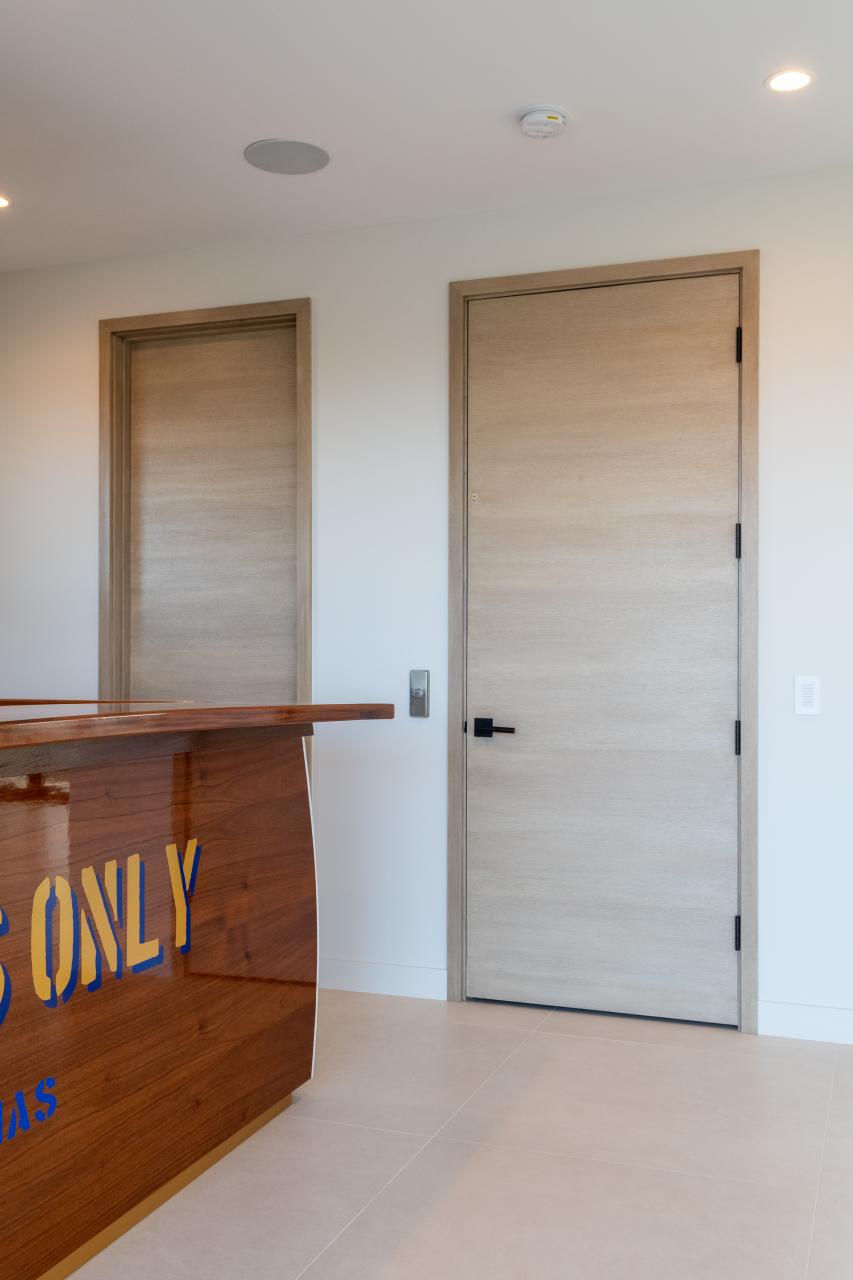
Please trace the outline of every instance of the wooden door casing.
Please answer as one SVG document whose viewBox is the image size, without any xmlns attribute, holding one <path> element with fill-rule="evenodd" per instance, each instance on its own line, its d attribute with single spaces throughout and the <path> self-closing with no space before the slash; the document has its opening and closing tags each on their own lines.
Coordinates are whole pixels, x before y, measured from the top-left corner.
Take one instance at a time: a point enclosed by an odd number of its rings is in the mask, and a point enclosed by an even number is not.
<svg viewBox="0 0 853 1280">
<path fill-rule="evenodd" d="M 311 305 L 304 299 L 102 320 L 100 327 L 101 514 L 100 519 L 100 697 L 194 697 L 209 701 L 311 701 Z M 140 502 L 137 481 L 146 472 L 163 486 L 150 502 Z M 133 416 L 140 413 L 147 430 L 134 439 Z M 211 600 L 223 605 L 219 629 Z"/>
</svg>

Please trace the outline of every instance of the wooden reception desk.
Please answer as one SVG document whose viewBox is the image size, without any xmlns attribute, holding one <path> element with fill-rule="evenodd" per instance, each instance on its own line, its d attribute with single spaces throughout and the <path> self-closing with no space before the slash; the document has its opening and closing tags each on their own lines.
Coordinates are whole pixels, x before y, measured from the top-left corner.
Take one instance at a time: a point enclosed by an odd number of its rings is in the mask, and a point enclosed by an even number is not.
<svg viewBox="0 0 853 1280">
<path fill-rule="evenodd" d="M 394 707 L 383 705 L 227 707 L 138 703 L 0 704 L 0 1260 L 3 1280 L 65 1275 L 277 1111 L 312 1074 L 317 962 L 314 852 L 303 741 L 316 722 L 391 718 Z"/>
</svg>

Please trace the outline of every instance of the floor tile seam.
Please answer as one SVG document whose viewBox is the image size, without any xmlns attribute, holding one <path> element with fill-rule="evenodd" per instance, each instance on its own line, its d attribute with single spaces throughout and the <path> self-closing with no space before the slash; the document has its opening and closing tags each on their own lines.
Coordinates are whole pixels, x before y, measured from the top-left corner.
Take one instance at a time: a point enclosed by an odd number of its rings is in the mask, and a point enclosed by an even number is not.
<svg viewBox="0 0 853 1280">
<path fill-rule="evenodd" d="M 680 1177 L 691 1178 L 742 1187 L 770 1188 L 781 1191 L 795 1190 L 799 1184 L 803 1191 L 812 1194 L 817 1178 L 805 1178 L 770 1185 L 765 1180 L 737 1178 L 727 1175 L 675 1168 L 667 1165 L 652 1164 L 640 1161 L 617 1160 L 595 1155 L 564 1152 L 558 1150 L 466 1138 L 453 1135 L 445 1135 L 442 1141 L 491 1149 L 533 1154 L 574 1163 L 591 1163 L 620 1168 L 637 1169 Z"/>
<path fill-rule="evenodd" d="M 547 1013 L 495 1067 L 447 1118 L 439 1128 L 423 1142 L 413 1154 L 400 1167 L 365 1203 L 362 1207 L 332 1238 L 293 1279 L 301 1280 L 319 1260 L 359 1219 L 423 1153 L 436 1139 L 456 1116 L 502 1068 L 510 1058 L 522 1048 L 547 1018 Z"/>
<path fill-rule="evenodd" d="M 361 1122 L 348 1121 L 313 1115 L 302 1115 L 295 1113 L 291 1118 L 306 1122 L 363 1130 L 370 1132 L 387 1133 L 402 1136 L 426 1139 L 433 1135 L 429 1132 L 396 1128 L 386 1125 L 373 1125 Z"/>
<path fill-rule="evenodd" d="M 823 1139 L 814 1196 L 808 1246 L 803 1280 L 808 1280 L 811 1263 L 815 1231 L 825 1157 L 828 1138 L 829 1124 L 838 1072 L 839 1053 L 836 1049 L 832 1083 L 829 1093 L 829 1097 L 826 1109 Z"/>
</svg>

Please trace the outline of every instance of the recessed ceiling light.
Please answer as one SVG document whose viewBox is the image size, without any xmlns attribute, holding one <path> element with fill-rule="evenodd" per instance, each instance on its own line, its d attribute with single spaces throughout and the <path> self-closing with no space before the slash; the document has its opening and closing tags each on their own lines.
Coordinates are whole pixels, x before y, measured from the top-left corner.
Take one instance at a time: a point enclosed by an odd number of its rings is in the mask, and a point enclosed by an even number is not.
<svg viewBox="0 0 853 1280">
<path fill-rule="evenodd" d="M 329 163 L 330 155 L 320 147 L 304 142 L 271 138 L 255 141 L 244 149 L 244 157 L 253 166 L 269 172 L 287 175 L 300 175 L 314 172 L 323 168 Z"/>
<path fill-rule="evenodd" d="M 0 196 L 0 208 L 4 208 L 8 207 L 10 203 L 9 199 L 3 196 Z"/>
<path fill-rule="evenodd" d="M 770 89 L 777 92 L 790 92 L 800 90 L 808 86 L 812 78 L 809 72 L 800 69 L 785 69 L 776 72 L 769 76 L 765 82 L 766 86 Z"/>
</svg>

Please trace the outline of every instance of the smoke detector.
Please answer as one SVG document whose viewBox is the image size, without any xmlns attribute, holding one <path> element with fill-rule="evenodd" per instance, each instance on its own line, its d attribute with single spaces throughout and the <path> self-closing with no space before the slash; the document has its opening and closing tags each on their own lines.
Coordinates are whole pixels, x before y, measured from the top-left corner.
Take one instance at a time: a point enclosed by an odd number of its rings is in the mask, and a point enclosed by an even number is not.
<svg viewBox="0 0 853 1280">
<path fill-rule="evenodd" d="M 565 131 L 567 124 L 567 113 L 563 108 L 552 106 L 537 106 L 526 109 L 519 118 L 520 127 L 525 136 L 537 139 L 544 139 L 556 137 Z"/>
</svg>

